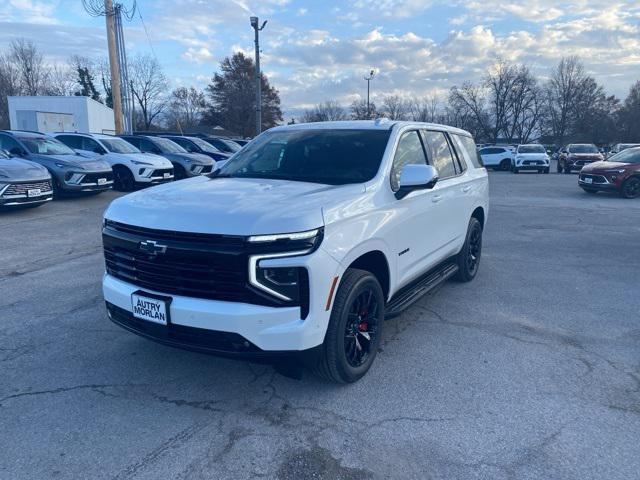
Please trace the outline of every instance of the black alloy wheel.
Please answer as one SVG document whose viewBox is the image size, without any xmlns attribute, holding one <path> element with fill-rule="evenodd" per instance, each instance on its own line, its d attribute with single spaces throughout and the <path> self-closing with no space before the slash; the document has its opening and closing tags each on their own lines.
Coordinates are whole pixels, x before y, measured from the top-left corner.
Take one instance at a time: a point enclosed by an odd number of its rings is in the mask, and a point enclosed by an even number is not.
<svg viewBox="0 0 640 480">
<path fill-rule="evenodd" d="M 357 368 L 363 365 L 371 352 L 372 345 L 376 344 L 380 319 L 379 314 L 381 309 L 372 286 L 361 291 L 353 301 L 350 307 L 344 333 L 344 348 L 347 361 L 352 367 Z"/>
<path fill-rule="evenodd" d="M 624 182 L 622 186 L 621 193 L 624 198 L 630 199 L 640 197 L 640 177 L 631 177 Z"/>
<path fill-rule="evenodd" d="M 509 171 L 511 167 L 511 161 L 508 159 L 503 159 L 500 164 L 500 170 L 505 171 Z"/>
<path fill-rule="evenodd" d="M 458 271 L 455 277 L 457 281 L 466 282 L 473 280 L 477 274 L 481 257 L 482 249 L 482 226 L 476 217 L 471 217 L 469 224 L 466 239 L 461 251 L 457 255 L 456 260 Z"/>
<path fill-rule="evenodd" d="M 125 167 L 120 166 L 113 168 L 114 186 L 115 189 L 121 191 L 132 191 L 135 186 L 135 181 L 133 175 L 129 169 Z"/>
<path fill-rule="evenodd" d="M 188 177 L 187 176 L 185 169 L 182 165 L 178 164 L 174 164 L 174 180 L 180 180 Z"/>
</svg>

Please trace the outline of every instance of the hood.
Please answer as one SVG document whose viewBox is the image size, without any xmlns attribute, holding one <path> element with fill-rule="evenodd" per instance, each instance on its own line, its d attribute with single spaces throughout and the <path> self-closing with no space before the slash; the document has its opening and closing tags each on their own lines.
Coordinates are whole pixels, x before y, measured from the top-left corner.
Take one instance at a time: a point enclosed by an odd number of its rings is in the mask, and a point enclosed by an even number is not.
<svg viewBox="0 0 640 480">
<path fill-rule="evenodd" d="M 628 163 L 621 162 L 601 161 L 597 161 L 584 166 L 582 170 L 584 172 L 590 172 L 606 170 L 620 168 L 625 168 L 631 165 Z"/>
<path fill-rule="evenodd" d="M 600 160 L 604 157 L 599 153 L 569 153 L 568 156 L 572 158 L 581 159 L 595 159 Z"/>
<path fill-rule="evenodd" d="M 196 153 L 168 153 L 163 155 L 164 157 L 174 161 L 187 161 L 193 164 L 198 165 L 206 165 L 204 166 L 212 165 L 214 161 L 209 157 L 205 155 Z"/>
<path fill-rule="evenodd" d="M 230 178 L 213 178 L 203 176 L 155 187 L 127 195 L 112 202 L 105 214 L 105 218 L 123 223 L 149 228 L 199 233 L 208 233 L 236 235 L 275 234 L 309 230 L 323 226 L 323 209 L 333 207 L 343 199 L 356 197 L 364 191 L 363 185 L 330 186 L 310 183 L 277 180 Z"/>
<path fill-rule="evenodd" d="M 548 159 L 548 155 L 545 153 L 540 152 L 536 153 L 518 153 L 516 154 L 517 158 L 526 160 L 529 159 L 534 160 L 532 159 L 540 160 L 540 159 L 544 160 Z"/>
<path fill-rule="evenodd" d="M 110 170 L 111 166 L 105 161 L 100 159 L 96 159 L 95 157 L 89 158 L 79 155 L 50 155 L 32 154 L 28 159 L 40 162 L 47 162 L 52 164 L 56 163 L 75 168 L 92 171 L 99 171 Z"/>
<path fill-rule="evenodd" d="M 14 181 L 45 180 L 51 178 L 46 168 L 36 163 L 18 158 L 0 158 L 0 183 L 7 180 Z"/>
</svg>

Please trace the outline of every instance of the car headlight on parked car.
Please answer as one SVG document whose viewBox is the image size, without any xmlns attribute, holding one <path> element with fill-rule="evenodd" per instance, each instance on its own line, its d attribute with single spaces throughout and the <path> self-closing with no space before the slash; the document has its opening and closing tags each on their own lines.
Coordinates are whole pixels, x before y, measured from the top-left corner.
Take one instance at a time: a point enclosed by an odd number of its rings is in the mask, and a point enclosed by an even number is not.
<svg viewBox="0 0 640 480">
<path fill-rule="evenodd" d="M 263 267 L 258 263 L 255 268 L 255 273 L 252 277 L 252 284 L 262 290 L 281 300 L 289 302 L 299 302 L 301 295 L 301 278 L 306 275 L 306 269 L 303 267 Z"/>
<path fill-rule="evenodd" d="M 146 162 L 145 162 L 134 160 L 132 160 L 132 163 L 136 165 L 145 165 L 150 166 L 154 164 Z"/>
<path fill-rule="evenodd" d="M 604 171 L 607 173 L 616 173 L 620 174 L 625 173 L 626 169 L 609 169 Z"/>
</svg>

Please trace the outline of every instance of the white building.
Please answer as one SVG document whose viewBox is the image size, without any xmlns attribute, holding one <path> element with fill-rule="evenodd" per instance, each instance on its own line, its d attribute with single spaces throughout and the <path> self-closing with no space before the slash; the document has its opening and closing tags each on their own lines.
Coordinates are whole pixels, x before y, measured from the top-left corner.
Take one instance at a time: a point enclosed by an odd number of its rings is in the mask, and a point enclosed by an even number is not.
<svg viewBox="0 0 640 480">
<path fill-rule="evenodd" d="M 112 109 L 88 97 L 76 96 L 8 96 L 8 103 L 10 128 L 17 130 L 32 130 L 47 133 L 62 131 L 74 131 L 86 133 L 104 133 L 111 134 L 115 133 L 114 113 Z"/>
</svg>

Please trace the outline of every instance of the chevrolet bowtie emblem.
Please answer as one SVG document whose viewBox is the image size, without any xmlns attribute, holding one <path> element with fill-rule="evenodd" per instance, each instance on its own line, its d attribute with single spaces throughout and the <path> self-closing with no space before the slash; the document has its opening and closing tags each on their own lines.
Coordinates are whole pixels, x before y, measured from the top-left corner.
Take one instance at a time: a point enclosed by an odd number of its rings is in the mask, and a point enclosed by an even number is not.
<svg viewBox="0 0 640 480">
<path fill-rule="evenodd" d="M 139 248 L 143 251 L 150 254 L 157 254 L 166 252 L 167 246 L 158 243 L 152 240 L 146 240 L 148 241 L 143 241 L 139 243 Z"/>
</svg>

